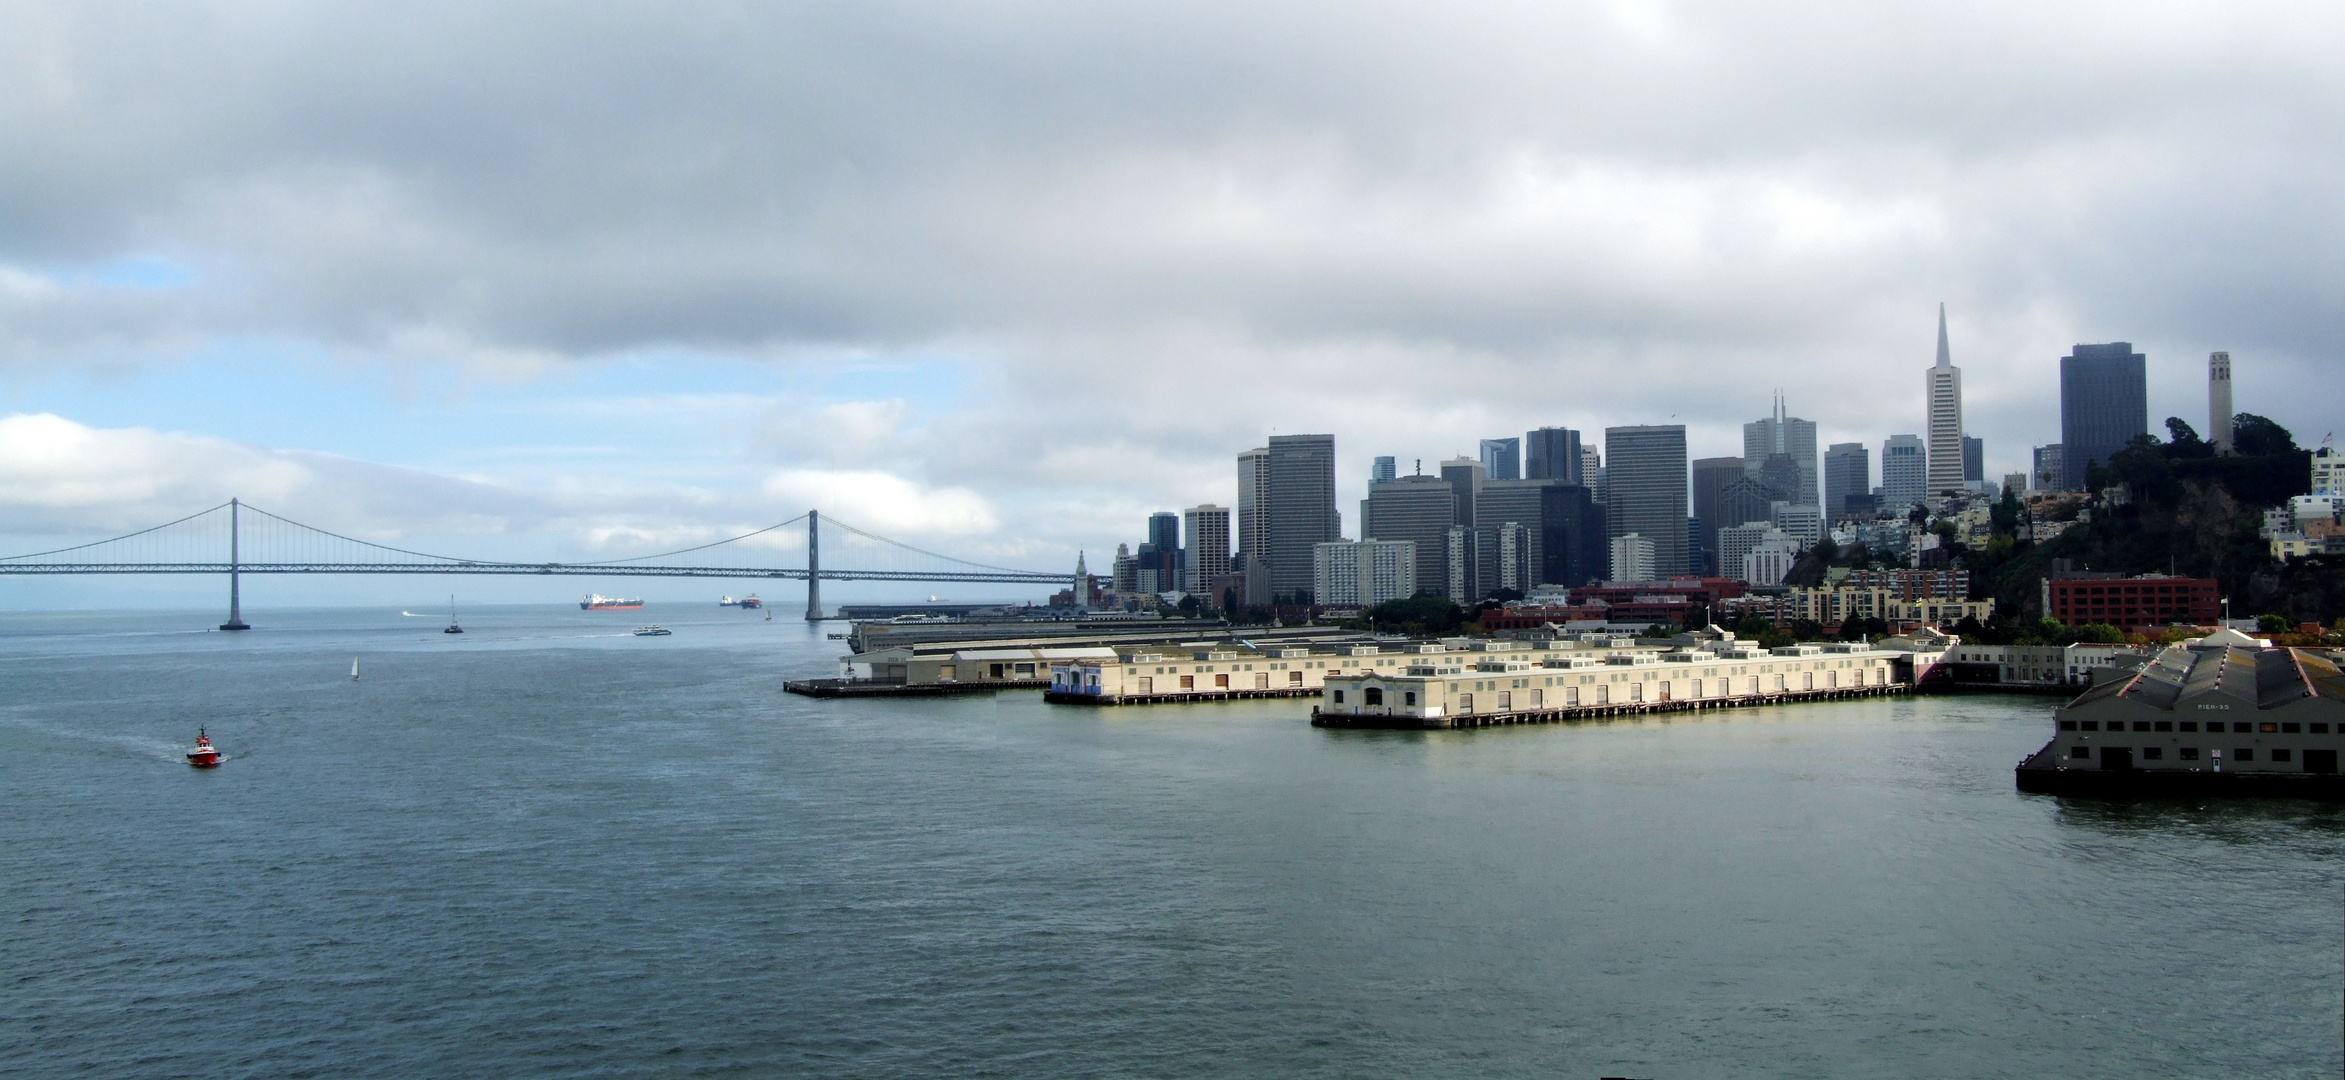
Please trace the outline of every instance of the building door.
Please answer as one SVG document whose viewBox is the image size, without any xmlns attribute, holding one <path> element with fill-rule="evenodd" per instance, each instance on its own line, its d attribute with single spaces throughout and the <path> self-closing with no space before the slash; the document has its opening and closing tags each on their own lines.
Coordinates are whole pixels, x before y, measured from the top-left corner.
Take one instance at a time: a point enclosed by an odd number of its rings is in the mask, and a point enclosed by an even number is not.
<svg viewBox="0 0 2345 1080">
<path fill-rule="evenodd" d="M 1469 714 L 1473 712 L 1473 695 L 1469 693 L 1460 694 L 1460 712 Z"/>
<path fill-rule="evenodd" d="M 1153 692 L 1153 677 L 1138 677 L 1137 682 L 1138 692 L 1142 694 L 1149 694 Z"/>
<path fill-rule="evenodd" d="M 1814 676 L 1813 672 L 1803 673 L 1802 689 L 1810 691 L 1814 690 Z"/>
<path fill-rule="evenodd" d="M 2303 772 L 2310 773 L 2334 774 L 2338 772 L 2337 751 L 2332 749 L 2307 749 L 2302 752 Z"/>
<path fill-rule="evenodd" d="M 1304 675 L 1302 671 L 1296 670 L 1290 670 L 1288 673 L 1288 684 L 1297 686 L 1302 685 L 1304 681 Z"/>
<path fill-rule="evenodd" d="M 1507 711 L 1512 708 L 1511 695 L 1511 691 L 1499 691 L 1498 695 L 1497 708 L 1501 711 Z"/>
<path fill-rule="evenodd" d="M 2101 771 L 2133 771 L 2133 753 L 2130 748 L 2110 747 L 2101 747 Z"/>
<path fill-rule="evenodd" d="M 1229 674 L 1215 674 L 1215 685 L 1217 689 L 1228 689 L 1230 685 Z"/>
</svg>

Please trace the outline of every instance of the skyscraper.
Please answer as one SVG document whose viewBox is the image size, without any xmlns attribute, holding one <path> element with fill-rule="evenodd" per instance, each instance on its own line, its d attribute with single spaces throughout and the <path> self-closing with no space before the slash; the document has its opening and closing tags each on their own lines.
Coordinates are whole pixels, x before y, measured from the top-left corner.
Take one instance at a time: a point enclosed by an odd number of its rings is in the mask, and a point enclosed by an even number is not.
<svg viewBox="0 0 2345 1080">
<path fill-rule="evenodd" d="M 1396 458 L 1392 456 L 1376 456 L 1373 461 L 1369 484 L 1371 488 L 1396 478 Z"/>
<path fill-rule="evenodd" d="M 1778 395 L 1772 416 L 1743 425 L 1745 474 L 1759 478 L 1772 458 L 1782 454 L 1795 469 L 1796 480 L 1788 484 L 1769 481 L 1770 486 L 1782 491 L 1784 498 L 1807 505 L 1820 505 L 1820 488 L 1817 462 L 1816 423 L 1786 416 L 1784 400 Z"/>
<path fill-rule="evenodd" d="M 1481 439 L 1479 451 L 1486 479 L 1495 480 L 1509 480 L 1520 479 L 1520 450 L 1521 440 L 1516 438 Z"/>
<path fill-rule="evenodd" d="M 1963 477 L 1966 485 L 1975 482 L 1983 482 L 1985 478 L 1983 463 L 1983 439 L 1964 435 L 1962 441 Z"/>
<path fill-rule="evenodd" d="M 1828 522 L 1847 520 L 1850 515 L 1848 498 L 1869 496 L 1872 488 L 1869 449 L 1861 443 L 1843 443 L 1830 445 L 1824 453 L 1824 508 Z"/>
<path fill-rule="evenodd" d="M 1509 587 L 1520 591 L 1539 584 L 1577 586 L 1604 575 L 1605 538 L 1602 524 L 1587 487 L 1556 480 L 1485 481 L 1475 501 L 1473 523 L 1479 550 L 1492 556 L 1484 570 L 1488 588 Z M 1525 529 L 1517 562 L 1508 562 L 1498 547 L 1509 524 Z M 1522 565 L 1521 584 L 1507 585 L 1506 567 Z"/>
<path fill-rule="evenodd" d="M 1688 464 L 1685 429 L 1682 425 L 1644 425 L 1607 428 L 1604 448 L 1609 488 L 1606 512 L 1607 540 L 1634 533 L 1652 540 L 1654 566 L 1674 568 L 1686 565 L 1684 521 L 1688 510 Z"/>
<path fill-rule="evenodd" d="M 1148 527 L 1148 541 L 1142 545 L 1143 552 L 1153 552 L 1153 564 L 1144 558 L 1142 569 L 1156 569 L 1159 591 L 1169 591 L 1183 588 L 1179 516 L 1171 512 L 1158 512 L 1151 515 Z"/>
<path fill-rule="evenodd" d="M 2209 407 L 2209 427 L 2207 438 L 2214 446 L 2218 454 L 2229 454 L 2232 450 L 2233 401 L 2231 379 L 2231 362 L 2228 352 L 2212 352 L 2209 359 L 2208 393 Z"/>
<path fill-rule="evenodd" d="M 1245 554 L 1249 565 L 1257 562 L 1268 566 L 1269 541 L 1266 516 L 1260 512 L 1267 502 L 1270 476 L 1270 453 L 1267 446 L 1242 452 L 1237 457 L 1236 550 Z M 1267 599 L 1257 599 L 1255 603 L 1266 603 Z M 1266 581 L 1259 587 L 1268 588 Z"/>
<path fill-rule="evenodd" d="M 1926 495 L 1932 498 L 1944 492 L 1961 490 L 1965 488 L 1961 371 L 1951 361 L 1944 304 L 1942 302 L 1938 330 L 1936 363 L 1926 372 L 1925 387 L 1927 450 Z"/>
<path fill-rule="evenodd" d="M 1230 573 L 1230 509 L 1209 503 L 1186 509 L 1183 514 L 1184 548 L 1184 589 L 1195 594 L 1204 591 L 1214 579 Z"/>
<path fill-rule="evenodd" d="M 1480 460 L 1460 457 L 1443 462 L 1440 469 L 1441 478 L 1450 484 L 1455 500 L 1454 522 L 1459 525 L 1472 526 L 1475 498 L 1487 476 Z"/>
<path fill-rule="evenodd" d="M 2079 344 L 2060 362 L 2064 490 L 2085 490 L 2088 467 L 2106 463 L 2134 438 L 2147 433 L 2146 358 L 2125 341 L 2102 344 Z"/>
<path fill-rule="evenodd" d="M 1269 440 L 1269 486 L 1267 494 L 1269 586 L 1275 595 L 1310 591 L 1313 586 L 1313 550 L 1315 544 L 1342 539 L 1339 513 L 1335 502 L 1335 440 L 1332 434 L 1271 436 Z"/>
<path fill-rule="evenodd" d="M 1548 427 L 1527 432 L 1525 438 L 1525 477 L 1529 479 L 1553 479 L 1575 484 L 1586 485 L 1587 479 L 1582 468 L 1580 433 L 1571 429 Z"/>
<path fill-rule="evenodd" d="M 1884 443 L 1882 450 L 1880 507 L 1882 511 L 1903 515 L 1915 504 L 1924 501 L 1929 494 L 1927 449 L 1921 437 L 1909 434 L 1893 436 Z"/>
<path fill-rule="evenodd" d="M 1456 525 L 1456 494 L 1448 482 L 1437 476 L 1409 475 L 1372 487 L 1361 505 L 1361 540 L 1414 540 L 1418 565 L 1415 578 L 1418 587 L 1447 596 L 1447 531 Z"/>
<path fill-rule="evenodd" d="M 2031 478 L 2031 485 L 2034 489 L 2048 491 L 2065 490 L 2065 448 L 2059 443 L 2034 448 Z"/>
<path fill-rule="evenodd" d="M 1741 522 L 1723 520 L 1721 499 L 1724 488 L 1730 483 L 1745 477 L 1745 459 L 1738 457 L 1715 457 L 1694 460 L 1691 467 L 1692 515 L 1701 536 L 1700 547 L 1704 554 L 1706 563 L 1714 559 L 1718 548 L 1718 530 Z"/>
</svg>

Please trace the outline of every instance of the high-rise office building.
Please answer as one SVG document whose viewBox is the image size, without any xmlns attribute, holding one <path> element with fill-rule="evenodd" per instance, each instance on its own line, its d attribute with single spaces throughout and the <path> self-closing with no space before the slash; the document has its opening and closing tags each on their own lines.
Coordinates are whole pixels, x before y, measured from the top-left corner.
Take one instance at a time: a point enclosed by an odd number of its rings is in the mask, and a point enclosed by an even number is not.
<svg viewBox="0 0 2345 1080">
<path fill-rule="evenodd" d="M 1474 500 L 1487 476 L 1480 460 L 1460 457 L 1443 462 L 1440 469 L 1441 478 L 1450 484 L 1454 499 L 1454 523 L 1471 527 L 1473 523 Z"/>
<path fill-rule="evenodd" d="M 1267 502 L 1270 477 L 1270 454 L 1267 446 L 1240 453 L 1237 457 L 1237 486 L 1235 549 L 1249 556 L 1248 562 L 1267 566 L 1269 545 L 1266 516 L 1258 512 Z"/>
<path fill-rule="evenodd" d="M 1541 584 L 1576 586 L 1603 575 L 1606 539 L 1601 517 L 1586 487 L 1555 480 L 1486 481 L 1476 499 L 1473 524 L 1484 566 L 1482 588 L 1512 588 L 1522 591 Z M 1502 548 L 1507 524 L 1524 528 L 1515 564 L 1507 562 Z M 1521 585 L 1507 585 L 1507 570 L 1520 565 Z"/>
<path fill-rule="evenodd" d="M 1604 452 L 1609 488 L 1606 510 L 1607 540 L 1633 533 L 1653 540 L 1655 566 L 1679 568 L 1685 565 L 1684 519 L 1688 516 L 1688 463 L 1685 429 L 1683 425 L 1643 425 L 1606 428 Z"/>
<path fill-rule="evenodd" d="M 1376 456 L 1373 460 L 1369 484 L 1371 488 L 1394 479 L 1397 475 L 1396 458 L 1392 456 Z"/>
<path fill-rule="evenodd" d="M 1902 516 L 1915 504 L 1925 501 L 1929 493 L 1927 448 L 1922 439 L 1914 434 L 1894 435 L 1884 443 L 1882 449 L 1880 510 Z"/>
<path fill-rule="evenodd" d="M 1517 438 L 1481 439 L 1479 451 L 1486 479 L 1495 480 L 1509 480 L 1520 479 L 1520 458 L 1521 440 Z"/>
<path fill-rule="evenodd" d="M 1715 457 L 1695 460 L 1691 465 L 1692 517 L 1701 536 L 1700 548 L 1705 558 L 1705 570 L 1714 569 L 1718 545 L 1717 534 L 1720 529 L 1741 522 L 1723 520 L 1721 496 L 1728 483 L 1745 478 L 1745 459 L 1738 457 Z"/>
<path fill-rule="evenodd" d="M 1525 434 L 1525 479 L 1555 479 L 1568 483 L 1585 485 L 1587 480 L 1583 471 L 1580 433 L 1572 429 L 1551 427 L 1533 430 Z"/>
<path fill-rule="evenodd" d="M 1170 591 L 1183 588 L 1182 559 L 1179 516 L 1171 512 L 1158 512 L 1151 515 L 1148 526 L 1148 541 L 1142 545 L 1143 570 L 1154 569 L 1157 573 L 1157 591 Z"/>
<path fill-rule="evenodd" d="M 1985 478 L 1983 462 L 1983 440 L 1965 435 L 1962 439 L 1962 454 L 1963 478 L 1966 485 L 1982 482 Z"/>
<path fill-rule="evenodd" d="M 1927 434 L 1926 496 L 1931 497 L 1965 488 L 1961 370 L 1952 364 L 1944 308 L 1942 302 L 1938 330 L 1936 362 L 1925 375 L 1926 430 Z"/>
<path fill-rule="evenodd" d="M 2228 454 L 2232 451 L 2233 409 L 2231 361 L 2228 352 L 2214 352 L 2210 354 L 2208 381 L 2209 418 L 2208 441 L 2213 444 L 2218 454 Z"/>
<path fill-rule="evenodd" d="M 1419 561 L 1414 541 L 1361 540 L 1328 542 L 1314 545 L 1314 599 L 1319 604 L 1370 607 L 1392 600 L 1411 598 L 1417 592 L 1416 569 Z"/>
<path fill-rule="evenodd" d="M 1595 501 L 1600 505 L 1608 501 L 1609 485 L 1601 451 L 1593 447 L 1582 445 L 1582 465 L 1583 483 L 1590 487 Z"/>
<path fill-rule="evenodd" d="M 1230 527 L 1230 509 L 1211 504 L 1204 504 L 1183 511 L 1184 550 L 1184 590 L 1194 593 L 1203 592 L 1213 580 L 1229 573 L 1231 564 Z"/>
<path fill-rule="evenodd" d="M 1275 594 L 1305 593 L 1313 588 L 1313 548 L 1318 544 L 1342 539 L 1340 517 L 1335 498 L 1335 440 L 1332 434 L 1277 435 L 1269 438 L 1270 472 L 1267 505 L 1270 590 Z"/>
<path fill-rule="evenodd" d="M 2031 487 L 2036 490 L 2055 491 L 2065 490 L 2066 475 L 2064 458 L 2066 449 L 2059 443 L 2033 448 Z"/>
<path fill-rule="evenodd" d="M 2064 490 L 2086 490 L 2087 469 L 2094 464 L 2106 464 L 2134 438 L 2147 433 L 2146 358 L 2126 342 L 2075 345 L 2070 356 L 2060 359 Z"/>
<path fill-rule="evenodd" d="M 1824 453 L 1824 507 L 1827 519 L 1833 523 L 1852 518 L 1849 501 L 1851 497 L 1869 497 L 1872 487 L 1869 449 L 1861 443 L 1843 443 L 1830 445 Z"/>
<path fill-rule="evenodd" d="M 1772 458 L 1782 457 L 1788 460 L 1776 464 L 1778 469 L 1788 466 L 1794 469 L 1795 481 L 1786 484 L 1773 479 L 1767 483 L 1785 493 L 1786 498 L 1808 505 L 1820 505 L 1820 487 L 1817 463 L 1817 430 L 1815 422 L 1786 416 L 1783 398 L 1778 394 L 1772 416 L 1743 425 L 1746 474 L 1759 478 L 1768 467 Z"/>
<path fill-rule="evenodd" d="M 1450 483 L 1437 476 L 1410 475 L 1373 487 L 1361 504 L 1361 539 L 1415 541 L 1418 564 L 1415 579 L 1420 589 L 1429 589 L 1437 595 L 1447 595 L 1447 531 L 1456 525 L 1456 496 Z"/>
</svg>

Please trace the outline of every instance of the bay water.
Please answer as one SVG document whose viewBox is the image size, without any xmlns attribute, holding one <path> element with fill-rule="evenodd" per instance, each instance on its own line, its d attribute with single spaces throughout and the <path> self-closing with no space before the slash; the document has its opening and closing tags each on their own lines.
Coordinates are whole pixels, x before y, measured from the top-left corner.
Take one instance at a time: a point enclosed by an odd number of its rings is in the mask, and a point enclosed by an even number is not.
<svg viewBox="0 0 2345 1080">
<path fill-rule="evenodd" d="M 2051 699 L 1913 697 L 1441 734 L 1313 730 L 1306 700 L 1101 709 L 1045 705 L 1034 692 L 942 699 L 816 701 L 783 694 L 783 679 L 834 673 L 840 628 L 707 605 L 618 612 L 519 607 L 467 612 L 462 636 L 420 610 L 261 611 L 248 634 L 216 633 L 206 613 L 0 614 L 0 1074 L 30 1076 L 768 1076 L 2313 1077 L 2345 1068 L 2345 810 L 2296 802 L 2104 802 L 2020 795 L 2010 767 L 2047 740 Z M 229 758 L 209 772 L 182 763 L 200 724 Z M 627 628 L 656 619 L 674 636 L 638 639 Z"/>
</svg>

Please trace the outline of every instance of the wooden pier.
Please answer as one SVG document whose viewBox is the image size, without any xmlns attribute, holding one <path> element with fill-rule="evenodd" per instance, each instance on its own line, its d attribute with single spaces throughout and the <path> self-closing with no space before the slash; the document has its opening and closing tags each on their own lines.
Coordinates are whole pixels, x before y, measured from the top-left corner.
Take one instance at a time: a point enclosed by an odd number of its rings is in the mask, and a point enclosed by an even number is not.
<svg viewBox="0 0 2345 1080">
<path fill-rule="evenodd" d="M 1033 680 L 978 680 L 911 684 L 865 680 L 827 679 L 785 680 L 785 692 L 816 698 L 881 697 L 933 697 L 973 693 L 988 693 L 1005 690 L 1033 690 L 1047 687 L 1048 682 Z"/>
<path fill-rule="evenodd" d="M 1914 688 L 1906 683 L 1877 686 L 1778 692 L 1730 697 L 1618 703 L 1455 715 L 1430 718 L 1393 715 L 1361 715 L 1326 712 L 1315 706 L 1310 720 L 1313 726 L 1333 728 L 1395 730 L 1437 730 L 1521 724 L 1565 723 L 1610 717 L 1657 713 L 1702 711 L 1909 694 Z"/>
</svg>

